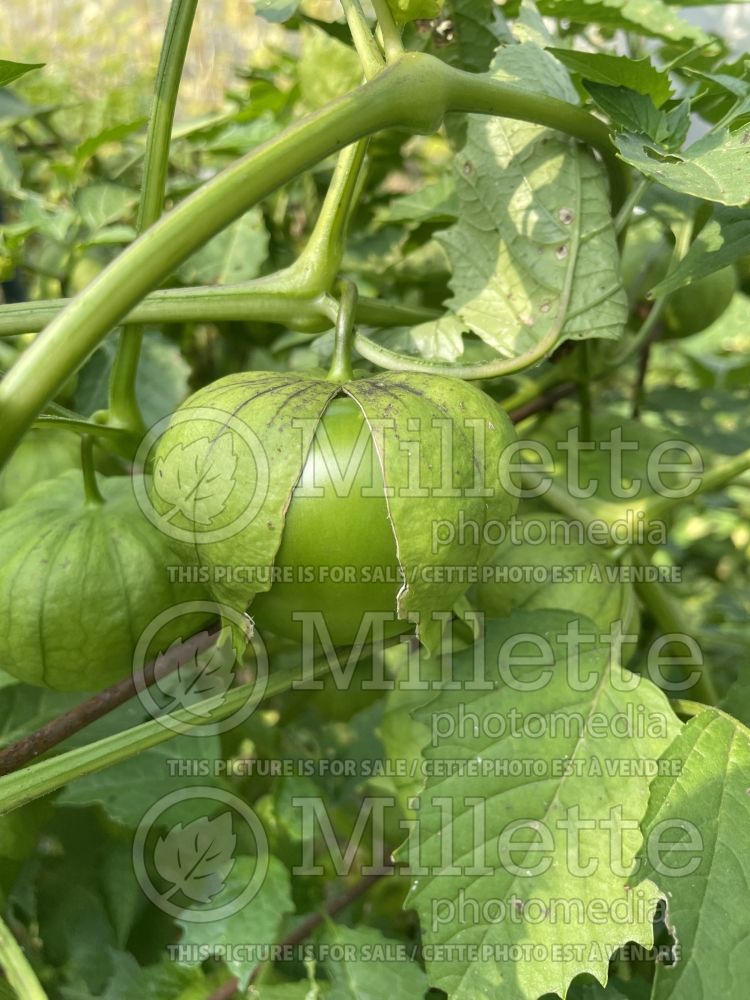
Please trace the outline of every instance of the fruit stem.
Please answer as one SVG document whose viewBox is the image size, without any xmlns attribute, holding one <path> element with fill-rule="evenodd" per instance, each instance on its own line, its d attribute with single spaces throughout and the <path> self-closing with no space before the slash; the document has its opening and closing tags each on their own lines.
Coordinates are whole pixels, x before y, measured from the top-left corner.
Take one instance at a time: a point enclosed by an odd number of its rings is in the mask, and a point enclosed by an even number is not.
<svg viewBox="0 0 750 1000">
<path fill-rule="evenodd" d="M 354 339 L 354 325 L 358 296 L 357 286 L 351 281 L 343 281 L 341 287 L 341 294 L 335 331 L 334 351 L 328 379 L 335 382 L 343 383 L 351 380 L 353 376 L 352 361 L 352 350 Z"/>
<path fill-rule="evenodd" d="M 97 506 L 102 505 L 105 501 L 98 487 L 93 456 L 95 440 L 93 436 L 87 435 L 82 438 L 81 445 L 81 461 L 85 499 L 87 504 Z"/>
</svg>

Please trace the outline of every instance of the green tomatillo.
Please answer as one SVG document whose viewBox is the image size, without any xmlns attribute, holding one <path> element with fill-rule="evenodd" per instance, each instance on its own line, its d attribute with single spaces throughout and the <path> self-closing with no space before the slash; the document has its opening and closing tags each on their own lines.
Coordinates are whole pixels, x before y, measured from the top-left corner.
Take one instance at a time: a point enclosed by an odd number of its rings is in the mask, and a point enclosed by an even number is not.
<svg viewBox="0 0 750 1000">
<path fill-rule="evenodd" d="M 63 472 L 78 467 L 80 460 L 80 447 L 76 437 L 65 429 L 31 429 L 21 442 L 4 469 L 0 473 L 0 509 L 10 506 L 15 503 L 32 487 L 43 481 L 51 479 Z"/>
<path fill-rule="evenodd" d="M 172 615 L 180 604 L 207 599 L 207 592 L 196 584 L 184 583 L 178 572 L 184 561 L 177 544 L 154 529 L 135 502 L 132 481 L 126 477 L 101 480 L 102 502 L 86 499 L 80 471 L 70 471 L 30 489 L 21 502 L 0 513 L 0 662 L 4 670 L 21 681 L 64 691 L 94 691 L 120 680 L 133 668 L 133 657 L 142 635 L 162 615 L 164 620 L 146 651 L 148 660 L 178 638 L 187 638 L 199 629 L 208 616 L 204 614 Z"/>
<path fill-rule="evenodd" d="M 675 338 L 697 334 L 715 323 L 726 311 L 739 287 L 738 275 L 734 266 L 730 265 L 696 280 L 690 284 L 677 289 L 669 298 L 664 315 L 668 338 Z"/>
<path fill-rule="evenodd" d="M 468 589 L 477 566 L 489 560 L 491 522 L 507 523 L 517 506 L 506 477 L 515 435 L 509 418 L 492 399 L 472 385 L 445 377 L 392 373 L 352 379 L 344 369 L 341 379 L 320 373 L 254 372 L 228 376 L 194 394 L 175 414 L 153 451 L 153 505 L 163 531 L 192 544 L 199 564 L 207 568 L 214 597 L 238 611 L 249 608 L 261 636 L 266 629 L 302 642 L 314 636 L 328 637 L 333 644 L 348 645 L 379 627 L 387 634 L 415 627 L 428 648 L 435 648 L 454 603 Z"/>
</svg>

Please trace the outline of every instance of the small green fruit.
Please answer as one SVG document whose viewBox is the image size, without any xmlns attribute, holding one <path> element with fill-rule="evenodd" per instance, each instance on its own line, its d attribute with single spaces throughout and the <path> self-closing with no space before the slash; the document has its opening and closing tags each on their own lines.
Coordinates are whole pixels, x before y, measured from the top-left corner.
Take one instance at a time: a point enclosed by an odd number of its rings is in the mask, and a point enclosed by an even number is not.
<svg viewBox="0 0 750 1000">
<path fill-rule="evenodd" d="M 664 314 L 669 338 L 674 338 L 693 335 L 706 329 L 719 319 L 729 306 L 738 288 L 738 276 L 734 266 L 728 266 L 677 290 L 670 296 Z"/>
<path fill-rule="evenodd" d="M 437 646 L 445 618 L 470 584 L 468 571 L 487 561 L 493 549 L 485 530 L 489 521 L 507 523 L 517 506 L 505 480 L 515 433 L 506 412 L 476 387 L 445 377 L 389 373 L 339 384 L 313 373 L 250 372 L 226 377 L 194 394 L 173 416 L 153 455 L 154 508 L 168 530 L 194 544 L 196 559 L 209 569 L 214 599 L 242 613 L 248 608 L 262 636 L 266 628 L 300 642 L 306 636 L 301 616 L 320 634 L 324 625 L 333 644 L 350 645 L 369 627 L 385 626 L 386 632 L 400 632 L 418 618 L 418 634 L 431 649 Z"/>
<path fill-rule="evenodd" d="M 86 503 L 80 472 L 70 472 L 30 490 L 22 501 L 0 514 L 0 662 L 6 671 L 23 682 L 64 691 L 94 691 L 120 680 L 132 669 L 134 653 L 140 636 L 158 615 L 183 602 L 205 600 L 206 592 L 197 584 L 172 582 L 168 569 L 183 566 L 183 556 L 174 543 L 152 527 L 136 504 L 130 478 L 108 479 L 100 483 L 105 503 Z M 183 616 L 160 631 L 149 652 L 152 656 L 178 638 L 186 638 L 201 627 L 199 617 L 191 616 L 189 624 Z"/>
<path fill-rule="evenodd" d="M 80 445 L 78 437 L 65 430 L 43 428 L 31 430 L 26 434 L 0 475 L 0 509 L 12 506 L 32 487 L 43 481 L 51 479 L 68 470 L 80 467 Z"/>
<path fill-rule="evenodd" d="M 648 292 L 667 276 L 673 251 L 672 245 L 662 225 L 655 218 L 645 217 L 635 221 L 628 230 L 622 255 L 621 268 L 622 277 L 632 312 L 647 299 Z"/>
</svg>

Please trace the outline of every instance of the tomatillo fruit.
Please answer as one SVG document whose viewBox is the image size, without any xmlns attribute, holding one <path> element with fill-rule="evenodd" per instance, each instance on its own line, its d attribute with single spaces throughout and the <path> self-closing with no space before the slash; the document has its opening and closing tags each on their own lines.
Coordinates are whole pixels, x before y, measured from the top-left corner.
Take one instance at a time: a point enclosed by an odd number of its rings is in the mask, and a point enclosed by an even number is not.
<svg viewBox="0 0 750 1000">
<path fill-rule="evenodd" d="M 436 648 L 455 602 L 468 590 L 476 570 L 492 556 L 496 524 L 505 525 L 517 507 L 507 476 L 515 433 L 507 414 L 487 394 L 464 382 L 439 376 L 391 373 L 340 382 L 317 373 L 253 372 L 229 376 L 197 392 L 176 413 L 153 449 L 153 505 L 164 531 L 191 543 L 218 602 L 250 613 L 261 636 L 266 629 L 305 643 L 312 627 L 335 644 L 351 644 L 377 626 L 387 634 L 414 627 L 427 648 Z"/>
</svg>

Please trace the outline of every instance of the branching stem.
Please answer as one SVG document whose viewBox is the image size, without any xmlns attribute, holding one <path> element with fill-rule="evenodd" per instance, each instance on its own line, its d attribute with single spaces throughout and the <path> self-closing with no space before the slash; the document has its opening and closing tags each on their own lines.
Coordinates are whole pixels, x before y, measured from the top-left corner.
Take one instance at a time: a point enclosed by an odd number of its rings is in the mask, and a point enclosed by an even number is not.
<svg viewBox="0 0 750 1000">
<path fill-rule="evenodd" d="M 334 152 L 382 129 L 397 127 L 428 134 L 436 130 L 447 111 L 464 111 L 529 120 L 566 132 L 602 151 L 611 169 L 616 206 L 627 185 L 628 169 L 616 158 L 607 126 L 581 108 L 537 94 L 523 92 L 487 76 L 459 71 L 426 54 L 408 53 L 369 82 L 299 121 L 219 174 L 143 233 L 47 326 L 43 334 L 21 355 L 0 384 L 0 462 L 4 463 L 42 408 L 112 329 L 150 292 L 175 270 L 193 251 L 267 195 Z M 467 376 L 452 370 L 458 377 L 484 377 L 470 371 Z"/>
</svg>

